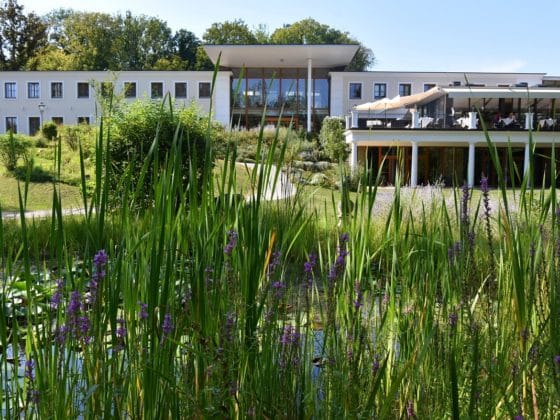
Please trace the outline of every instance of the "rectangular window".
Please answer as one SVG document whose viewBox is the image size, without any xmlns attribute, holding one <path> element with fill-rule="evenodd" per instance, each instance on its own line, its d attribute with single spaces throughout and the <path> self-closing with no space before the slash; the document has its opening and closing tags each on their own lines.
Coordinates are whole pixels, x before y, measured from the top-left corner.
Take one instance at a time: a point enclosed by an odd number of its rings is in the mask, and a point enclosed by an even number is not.
<svg viewBox="0 0 560 420">
<path fill-rule="evenodd" d="M 113 93 L 113 89 L 114 87 L 112 82 L 108 82 L 106 81 L 101 83 L 101 96 L 104 98 L 108 98 L 112 97 Z"/>
<path fill-rule="evenodd" d="M 360 100 L 362 97 L 362 84 L 360 83 L 350 83 L 349 86 L 349 99 L 352 100 Z"/>
<path fill-rule="evenodd" d="M 40 128 L 40 117 L 29 117 L 28 121 L 29 123 L 29 136 L 33 136 L 39 132 Z"/>
<path fill-rule="evenodd" d="M 425 83 L 423 86 L 423 88 L 424 92 L 429 90 L 435 87 L 436 85 L 433 83 Z"/>
<path fill-rule="evenodd" d="M 211 83 L 209 82 L 199 82 L 199 93 L 198 97 L 201 98 L 210 98 L 211 94 Z"/>
<path fill-rule="evenodd" d="M 124 82 L 124 87 L 123 85 L 124 91 L 124 97 L 127 98 L 136 98 L 137 95 L 136 82 Z"/>
<path fill-rule="evenodd" d="M 411 94 L 411 84 L 399 84 L 399 94 L 401 97 L 404 96 L 410 96 Z"/>
<path fill-rule="evenodd" d="M 63 123 L 63 117 L 52 117 L 52 122 L 53 122 L 57 125 L 62 125 Z"/>
<path fill-rule="evenodd" d="M 163 97 L 163 83 L 161 82 L 152 82 L 151 85 L 151 98 L 154 99 L 158 99 Z"/>
<path fill-rule="evenodd" d="M 17 127 L 17 117 L 7 117 L 5 118 L 6 126 L 6 132 L 11 131 L 15 134 L 16 133 L 18 132 Z"/>
<path fill-rule="evenodd" d="M 387 87 L 386 83 L 375 83 L 374 86 L 374 99 L 381 99 L 386 97 L 387 95 Z"/>
<path fill-rule="evenodd" d="M 63 98 L 63 83 L 61 82 L 52 82 L 51 85 L 51 98 L 56 99 Z"/>
<path fill-rule="evenodd" d="M 78 82 L 77 85 L 77 97 L 80 98 L 89 98 L 89 83 L 85 82 Z"/>
<path fill-rule="evenodd" d="M 29 99 L 35 99 L 40 98 L 40 86 L 38 82 L 28 82 L 27 87 L 28 87 L 27 91 L 27 95 Z"/>
<path fill-rule="evenodd" d="M 8 99 L 15 99 L 17 96 L 17 90 L 16 83 L 14 82 L 6 82 L 5 85 L 5 98 Z"/>
<path fill-rule="evenodd" d="M 186 98 L 187 96 L 187 83 L 185 82 L 176 82 L 175 85 L 175 98 Z"/>
<path fill-rule="evenodd" d="M 90 118 L 87 116 L 77 117 L 77 122 L 78 124 L 82 124 L 89 125 L 90 123 Z"/>
</svg>

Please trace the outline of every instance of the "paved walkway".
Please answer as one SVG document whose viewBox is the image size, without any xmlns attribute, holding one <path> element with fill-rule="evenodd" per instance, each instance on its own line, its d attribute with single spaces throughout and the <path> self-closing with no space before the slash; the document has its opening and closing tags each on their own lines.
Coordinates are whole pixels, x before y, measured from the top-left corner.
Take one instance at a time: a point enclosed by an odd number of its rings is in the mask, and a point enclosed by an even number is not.
<svg viewBox="0 0 560 420">
<path fill-rule="evenodd" d="M 52 210 L 47 210 L 29 211 L 25 212 L 25 217 L 31 219 L 36 218 L 38 219 L 52 217 Z M 18 211 L 16 212 L 2 212 L 2 219 L 7 220 L 20 220 L 20 212 Z M 78 208 L 74 209 L 62 209 L 62 215 L 81 215 L 85 214 L 84 208 Z"/>
</svg>

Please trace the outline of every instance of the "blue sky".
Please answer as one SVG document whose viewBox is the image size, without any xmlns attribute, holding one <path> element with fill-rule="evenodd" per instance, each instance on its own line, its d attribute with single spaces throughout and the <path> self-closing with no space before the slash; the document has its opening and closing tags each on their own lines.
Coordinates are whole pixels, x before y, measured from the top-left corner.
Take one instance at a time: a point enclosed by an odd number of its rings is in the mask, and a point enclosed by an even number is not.
<svg viewBox="0 0 560 420">
<path fill-rule="evenodd" d="M 174 30 L 183 28 L 191 31 L 201 38 L 204 31 L 213 23 L 241 18 L 252 28 L 264 23 L 271 32 L 284 24 L 311 17 L 320 22 L 347 32 L 374 51 L 378 62 L 371 70 L 442 71 L 487 71 L 542 72 L 560 77 L 560 58 L 557 33 L 560 11 L 560 0 L 512 0 L 500 2 L 493 0 L 468 0 L 464 1 L 444 0 L 337 0 L 283 0 L 279 1 L 253 0 L 236 1 L 224 0 L 181 1 L 177 0 L 18 0 L 26 9 L 42 14 L 59 7 L 114 13 L 129 10 L 133 13 L 160 17 Z"/>
</svg>

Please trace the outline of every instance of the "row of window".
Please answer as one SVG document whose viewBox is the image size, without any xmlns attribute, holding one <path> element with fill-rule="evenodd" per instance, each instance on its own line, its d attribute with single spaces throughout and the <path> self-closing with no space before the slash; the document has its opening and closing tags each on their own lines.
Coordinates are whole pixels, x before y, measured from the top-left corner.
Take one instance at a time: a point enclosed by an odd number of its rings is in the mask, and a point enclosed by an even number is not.
<svg viewBox="0 0 560 420">
<path fill-rule="evenodd" d="M 349 100 L 362 100 L 362 82 L 351 82 L 349 85 Z M 374 83 L 374 95 L 373 99 L 376 100 L 381 99 L 387 97 L 387 83 Z M 412 87 L 412 83 L 399 83 L 399 96 L 407 96 L 411 95 Z M 425 83 L 423 86 L 423 90 L 426 91 L 436 86 L 434 83 Z"/>
<path fill-rule="evenodd" d="M 40 86 L 39 82 L 27 82 L 27 99 L 40 99 Z M 137 98 L 137 82 L 124 82 L 123 87 L 123 93 L 125 98 Z M 151 82 L 150 87 L 150 96 L 154 99 L 162 98 L 164 91 L 164 82 Z M 7 99 L 17 99 L 17 86 L 16 82 L 4 82 L 4 97 Z M 50 82 L 50 97 L 53 99 L 59 99 L 63 98 L 63 82 Z M 211 92 L 211 86 L 210 82 L 198 82 L 198 99 L 210 98 Z M 187 82 L 174 82 L 174 98 L 187 98 Z M 90 98 L 90 83 L 86 82 L 77 82 L 77 98 Z M 102 95 L 108 95 L 114 86 L 109 82 L 105 82 L 101 84 Z"/>
<path fill-rule="evenodd" d="M 41 126 L 41 122 L 40 117 L 28 117 L 28 129 L 29 135 L 35 135 L 39 131 Z M 5 117 L 5 124 L 6 132 L 10 130 L 14 133 L 18 132 L 18 117 Z M 83 116 L 81 117 L 77 117 L 77 124 L 90 124 L 90 116 Z M 51 121 L 58 125 L 62 125 L 64 122 L 63 117 L 52 117 Z"/>
</svg>

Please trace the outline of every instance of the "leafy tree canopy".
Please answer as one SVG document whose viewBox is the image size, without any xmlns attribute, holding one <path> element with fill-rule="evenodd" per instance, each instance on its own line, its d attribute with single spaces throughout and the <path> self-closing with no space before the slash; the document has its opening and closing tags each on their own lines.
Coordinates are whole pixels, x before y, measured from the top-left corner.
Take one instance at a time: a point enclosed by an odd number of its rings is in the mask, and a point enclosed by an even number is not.
<svg viewBox="0 0 560 420">
<path fill-rule="evenodd" d="M 23 6 L 19 5 L 16 0 L 8 0 L 2 2 L 0 8 L 0 70 L 18 70 L 24 67 L 28 59 L 34 56 L 38 50 L 45 46 L 47 42 L 47 27 L 45 23 L 42 19 L 32 12 L 26 15 L 23 11 Z"/>
<path fill-rule="evenodd" d="M 364 70 L 373 65 L 375 58 L 372 51 L 353 38 L 346 32 L 341 31 L 320 23 L 311 18 L 308 18 L 282 27 L 275 30 L 270 37 L 270 42 L 274 44 L 355 44 L 360 46 L 360 47 L 354 58 L 347 68 L 349 70 Z"/>
<path fill-rule="evenodd" d="M 212 44 L 224 45 L 231 44 L 257 44 L 257 38 L 242 19 L 232 21 L 228 21 L 221 23 L 213 23 L 205 32 L 203 36 L 204 43 Z"/>
</svg>

